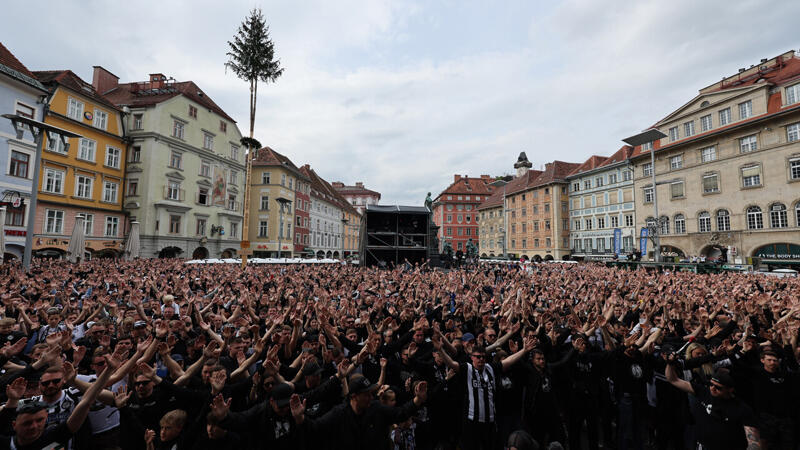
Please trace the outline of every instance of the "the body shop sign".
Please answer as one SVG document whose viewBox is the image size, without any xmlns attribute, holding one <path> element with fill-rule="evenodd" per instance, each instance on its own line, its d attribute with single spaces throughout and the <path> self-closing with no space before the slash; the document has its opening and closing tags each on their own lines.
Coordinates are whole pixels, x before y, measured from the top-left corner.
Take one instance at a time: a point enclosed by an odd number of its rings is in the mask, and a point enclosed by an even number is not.
<svg viewBox="0 0 800 450">
<path fill-rule="evenodd" d="M 754 256 L 771 260 L 791 260 L 800 261 L 800 245 L 784 243 L 778 244 L 770 244 L 759 248 L 755 251 Z"/>
</svg>

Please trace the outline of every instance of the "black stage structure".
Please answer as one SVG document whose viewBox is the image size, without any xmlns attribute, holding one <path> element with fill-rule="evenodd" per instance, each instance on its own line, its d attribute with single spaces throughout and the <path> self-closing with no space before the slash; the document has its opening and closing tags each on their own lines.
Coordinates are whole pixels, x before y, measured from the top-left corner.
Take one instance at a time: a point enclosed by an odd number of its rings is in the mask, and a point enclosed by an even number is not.
<svg viewBox="0 0 800 450">
<path fill-rule="evenodd" d="M 434 252 L 438 262 L 438 254 L 435 247 L 431 245 L 435 239 L 435 235 L 431 235 L 432 230 L 431 211 L 426 207 L 415 206 L 383 205 L 367 205 L 362 223 L 361 238 L 361 253 L 360 260 L 362 265 L 388 267 L 408 261 L 413 264 L 418 262 L 423 263 L 427 259 L 433 259 Z"/>
</svg>

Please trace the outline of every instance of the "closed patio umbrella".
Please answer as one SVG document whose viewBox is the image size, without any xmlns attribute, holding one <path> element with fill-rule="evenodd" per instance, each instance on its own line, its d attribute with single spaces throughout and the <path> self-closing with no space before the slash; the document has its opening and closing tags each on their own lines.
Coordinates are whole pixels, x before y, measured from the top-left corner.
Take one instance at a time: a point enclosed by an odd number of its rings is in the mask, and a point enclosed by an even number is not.
<svg viewBox="0 0 800 450">
<path fill-rule="evenodd" d="M 139 257 L 140 248 L 139 235 L 139 222 L 133 221 L 131 224 L 131 229 L 128 236 L 124 249 L 123 258 L 128 261 L 133 260 Z"/>
<path fill-rule="evenodd" d="M 84 218 L 83 214 L 77 214 L 73 230 L 67 251 L 67 259 L 71 262 L 80 262 L 83 258 L 85 246 L 85 235 Z"/>
</svg>

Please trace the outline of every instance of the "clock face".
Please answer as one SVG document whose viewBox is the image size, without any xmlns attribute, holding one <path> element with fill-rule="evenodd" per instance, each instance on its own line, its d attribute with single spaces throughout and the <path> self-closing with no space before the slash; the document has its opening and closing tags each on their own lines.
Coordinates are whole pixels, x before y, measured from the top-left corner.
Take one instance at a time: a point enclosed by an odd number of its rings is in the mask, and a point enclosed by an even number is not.
<svg viewBox="0 0 800 450">
<path fill-rule="evenodd" d="M 87 111 L 83 113 L 86 120 L 92 120 L 93 118 L 93 116 L 91 112 Z"/>
</svg>

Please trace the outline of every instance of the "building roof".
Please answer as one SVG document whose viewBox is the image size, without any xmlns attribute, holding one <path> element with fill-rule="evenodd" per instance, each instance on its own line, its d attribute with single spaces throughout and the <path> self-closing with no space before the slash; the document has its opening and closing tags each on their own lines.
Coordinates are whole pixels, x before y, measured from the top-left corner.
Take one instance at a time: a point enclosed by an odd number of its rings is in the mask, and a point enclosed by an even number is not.
<svg viewBox="0 0 800 450">
<path fill-rule="evenodd" d="M 571 174 L 589 171 L 594 169 L 604 164 L 607 158 L 602 156 L 594 155 L 578 166 Z"/>
<path fill-rule="evenodd" d="M 633 152 L 634 147 L 628 145 L 624 145 L 612 155 L 608 157 L 597 156 L 597 155 L 590 157 L 588 160 L 581 164 L 568 175 L 571 177 L 576 176 L 586 172 L 590 172 L 596 169 L 610 166 L 624 161 L 630 158 Z"/>
<path fill-rule="evenodd" d="M 429 212 L 427 208 L 423 206 L 413 206 L 391 205 L 371 205 L 366 205 L 366 211 L 369 212 L 394 213 L 419 214 L 428 214 Z"/>
<path fill-rule="evenodd" d="M 503 195 L 504 193 L 502 189 L 497 189 L 483 202 L 475 209 L 479 210 L 483 210 L 495 208 L 502 207 L 503 201 Z"/>
<path fill-rule="evenodd" d="M 41 83 L 51 88 L 55 88 L 56 85 L 64 87 L 93 100 L 114 110 L 120 109 L 110 100 L 96 91 L 91 83 L 87 83 L 70 70 L 49 70 L 47 71 L 35 71 L 34 74 Z"/>
<path fill-rule="evenodd" d="M 534 185 L 535 181 L 542 173 L 542 171 L 536 170 L 528 170 L 526 173 L 511 180 L 505 187 L 506 196 L 514 193 L 523 191 Z M 502 193 L 502 189 L 499 189 Z"/>
<path fill-rule="evenodd" d="M 534 180 L 534 185 L 531 187 L 536 187 L 558 182 L 565 182 L 568 175 L 580 165 L 579 163 L 570 163 L 557 160 L 546 164 L 544 172 Z"/>
<path fill-rule="evenodd" d="M 294 173 L 301 178 L 307 181 L 309 180 L 308 176 L 302 171 L 287 157 L 281 154 L 266 145 L 265 147 L 257 150 L 252 160 L 252 167 L 272 167 L 277 166 L 282 167 Z"/>
<path fill-rule="evenodd" d="M 39 80 L 37 80 L 33 73 L 23 64 L 0 42 L 0 71 L 15 79 L 38 89 L 46 90 Z"/>
<path fill-rule="evenodd" d="M 355 195 L 372 196 L 376 196 L 380 199 L 381 195 L 379 192 L 368 189 L 362 186 L 353 186 L 341 185 L 334 183 L 331 185 L 340 193 L 344 195 Z"/>
<path fill-rule="evenodd" d="M 354 207 L 325 180 L 312 169 L 309 164 L 305 164 L 299 169 L 310 179 L 310 183 L 312 188 L 312 196 L 317 197 L 334 204 L 345 210 L 351 214 L 360 215 Z"/>
<path fill-rule="evenodd" d="M 496 180 L 488 175 L 482 175 L 479 177 L 469 177 L 466 175 L 462 176 L 457 174 L 454 177 L 454 182 L 452 183 L 436 197 L 437 202 L 444 194 L 454 195 L 452 194 L 467 195 L 490 195 L 496 188 L 490 184 Z"/>
<path fill-rule="evenodd" d="M 232 118 L 192 81 L 182 82 L 164 82 L 162 87 L 157 87 L 151 82 L 142 82 L 120 83 L 115 88 L 103 93 L 112 102 L 120 106 L 127 106 L 132 108 L 152 106 L 177 96 L 182 95 L 214 112 L 220 116 L 236 124 L 236 121 Z"/>
</svg>

